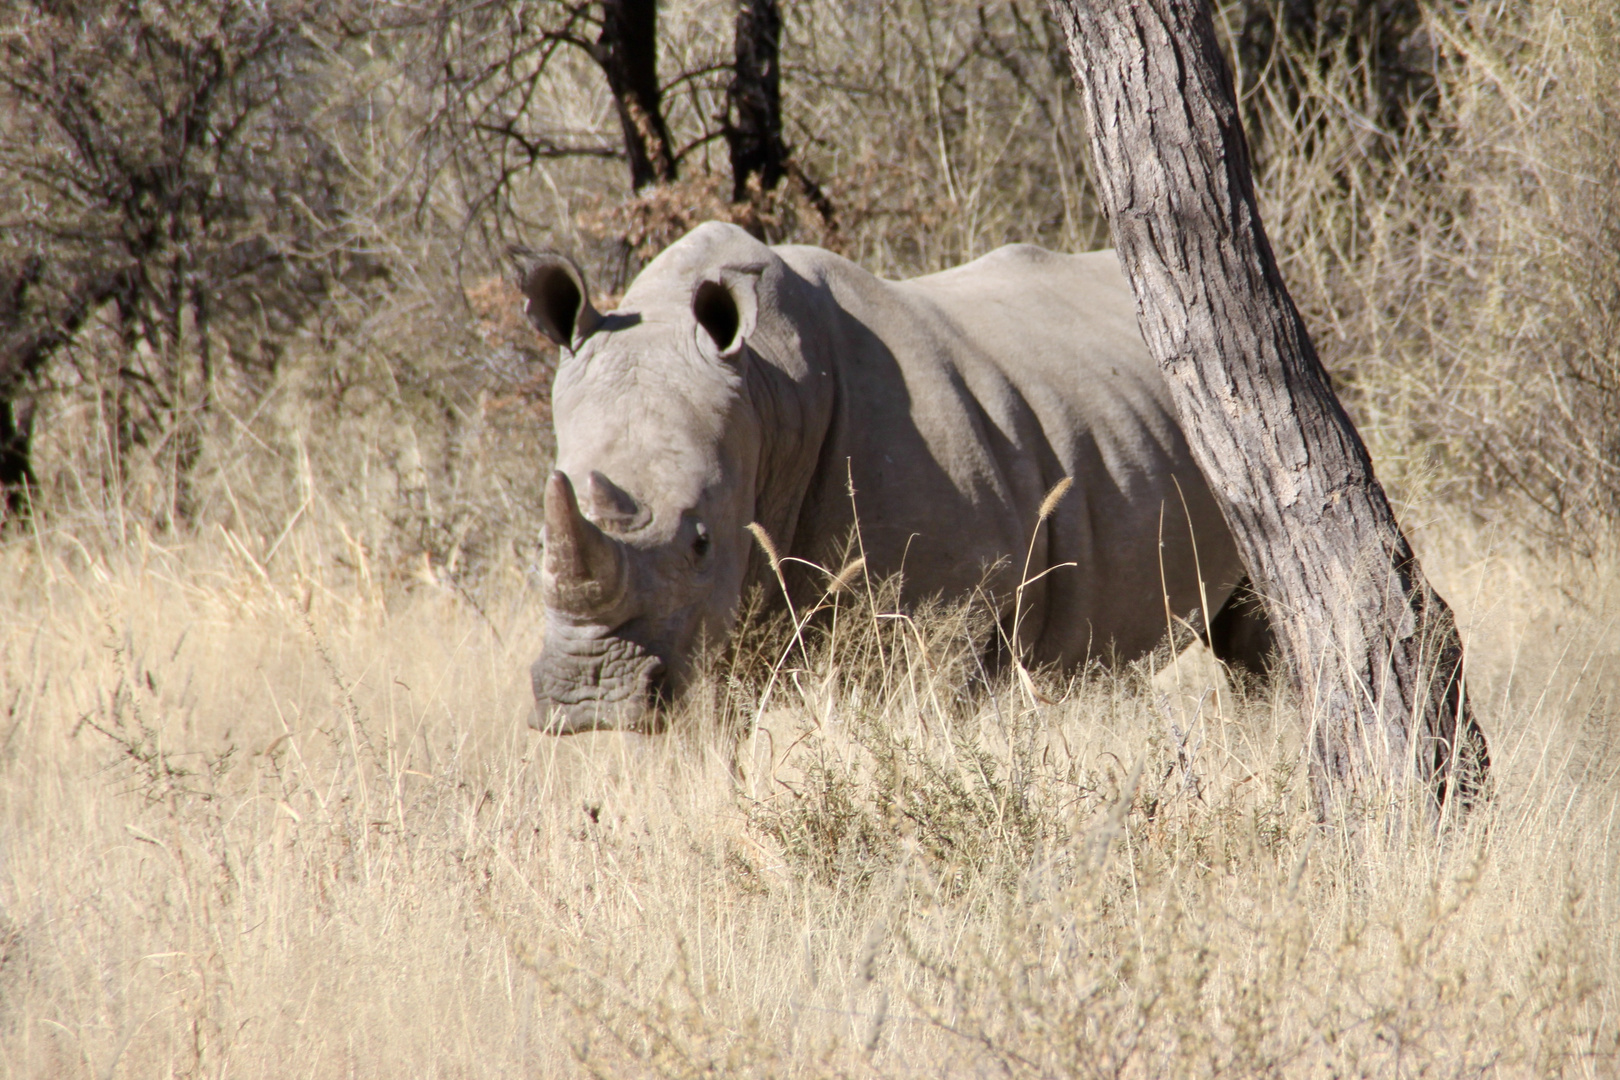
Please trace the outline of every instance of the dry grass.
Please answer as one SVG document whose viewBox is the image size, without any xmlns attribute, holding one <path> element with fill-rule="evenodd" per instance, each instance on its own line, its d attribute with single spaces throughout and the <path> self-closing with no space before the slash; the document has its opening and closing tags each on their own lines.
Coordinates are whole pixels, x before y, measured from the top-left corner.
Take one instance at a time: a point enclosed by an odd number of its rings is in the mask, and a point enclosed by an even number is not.
<svg viewBox="0 0 1620 1080">
<path fill-rule="evenodd" d="M 478 244 L 504 227 L 581 253 L 609 292 L 682 214 L 717 211 L 714 162 L 691 158 L 685 187 L 624 204 L 619 162 L 550 162 L 513 173 L 504 205 L 480 220 L 477 184 L 418 138 L 430 108 L 410 45 L 333 57 L 332 118 L 351 125 L 355 242 L 393 267 L 387 289 L 336 294 L 320 321 L 279 342 L 274 379 L 222 387 L 204 433 L 194 522 L 179 534 L 148 534 L 166 482 L 156 453 L 111 451 L 109 388 L 64 376 L 42 401 L 35 531 L 0 542 L 0 1076 L 965 1075 L 1613 1076 L 1620 1072 L 1620 631 L 1613 536 L 1614 334 L 1612 62 L 1620 36 L 1603 6 L 1550 3 L 1445 12 L 1434 123 L 1407 136 L 1378 129 L 1353 65 L 1301 63 L 1317 76 L 1298 102 L 1250 102 L 1272 118 L 1258 180 L 1284 267 L 1389 476 L 1399 478 L 1429 574 L 1463 617 L 1472 686 L 1496 759 L 1497 799 L 1466 821 L 1421 836 L 1376 813 L 1354 836 L 1318 825 L 1306 802 L 1299 711 L 1283 697 L 1206 694 L 1191 656 L 1168 669 L 980 686 L 963 612 L 891 617 L 881 595 L 839 591 L 837 616 L 799 641 L 777 626 L 716 666 L 668 738 L 541 739 L 523 727 L 540 610 L 530 573 L 547 448 L 542 385 L 548 362 L 515 326 Z M 947 266 L 1014 239 L 1074 250 L 1099 244 L 1064 70 L 1032 8 L 901 0 L 882 9 L 793 4 L 784 73 L 793 144 L 839 208 L 836 237 L 791 200 L 755 209 L 788 238 L 833 239 L 865 265 L 896 276 Z M 559 132 L 613 136 L 602 86 L 583 65 L 550 72 L 543 97 Z M 705 0 L 666 13 L 669 71 L 723 54 L 725 12 Z M 671 111 L 683 131 L 714 110 L 714 84 L 694 82 Z M 119 343 L 100 325 L 75 347 L 116 361 Z M 1558 542 L 1526 550 L 1525 520 Z"/>
<path fill-rule="evenodd" d="M 537 597 L 516 566 L 491 577 L 479 607 L 442 585 L 370 590 L 315 543 L 331 523 L 300 521 L 267 570 L 251 536 L 125 541 L 86 514 L 0 548 L 0 587 L 10 599 L 0 634 L 0 1072 L 7 1076 L 934 1075 L 1613 1075 L 1620 1061 L 1620 877 L 1612 576 L 1540 562 L 1451 520 L 1426 530 L 1428 565 L 1466 618 L 1473 676 L 1498 763 L 1498 800 L 1438 837 L 1367 828 L 1354 843 L 1313 823 L 1300 770 L 1298 713 L 1283 699 L 1162 694 L 1137 671 L 1042 686 L 1048 705 L 1006 686 L 966 693 L 958 621 L 873 619 L 864 593 L 841 593 L 838 628 L 793 649 L 754 732 L 733 755 L 711 702 L 757 706 L 759 690 L 715 680 L 672 737 L 543 739 L 524 729 L 524 666 L 537 650 Z"/>
</svg>

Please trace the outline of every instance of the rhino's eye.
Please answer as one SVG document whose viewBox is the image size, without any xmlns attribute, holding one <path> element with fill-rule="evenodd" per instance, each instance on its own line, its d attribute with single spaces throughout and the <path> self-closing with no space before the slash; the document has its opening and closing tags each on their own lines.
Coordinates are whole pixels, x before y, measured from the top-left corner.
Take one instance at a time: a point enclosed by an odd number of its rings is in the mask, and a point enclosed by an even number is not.
<svg viewBox="0 0 1620 1080">
<path fill-rule="evenodd" d="M 698 523 L 695 528 L 695 536 L 693 542 L 693 553 L 696 558 L 701 559 L 707 555 L 710 549 L 711 543 L 709 532 L 704 524 Z"/>
</svg>

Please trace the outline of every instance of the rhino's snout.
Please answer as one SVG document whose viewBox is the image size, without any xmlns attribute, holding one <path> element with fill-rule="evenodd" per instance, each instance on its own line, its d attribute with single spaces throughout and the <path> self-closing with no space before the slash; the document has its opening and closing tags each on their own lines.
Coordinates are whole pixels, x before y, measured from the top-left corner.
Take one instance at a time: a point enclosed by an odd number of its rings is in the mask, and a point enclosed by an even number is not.
<svg viewBox="0 0 1620 1080">
<path fill-rule="evenodd" d="M 545 734 L 564 735 L 596 730 L 618 730 L 651 733 L 662 728 L 663 710 L 672 695 L 669 668 L 661 658 L 623 640 L 608 639 L 607 648 L 582 655 L 548 649 L 530 669 L 536 706 L 529 725 Z"/>
</svg>

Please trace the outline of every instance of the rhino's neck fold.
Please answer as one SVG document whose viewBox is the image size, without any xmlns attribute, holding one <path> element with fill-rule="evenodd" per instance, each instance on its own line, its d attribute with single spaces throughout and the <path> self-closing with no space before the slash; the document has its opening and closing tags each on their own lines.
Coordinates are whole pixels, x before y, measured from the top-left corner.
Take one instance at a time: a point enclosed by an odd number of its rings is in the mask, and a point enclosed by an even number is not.
<svg viewBox="0 0 1620 1080">
<path fill-rule="evenodd" d="M 762 442 L 756 481 L 754 516 L 784 553 L 799 553 L 800 519 L 811 486 L 822 467 L 836 406 L 836 381 L 825 326 L 839 315 L 823 287 L 804 280 L 783 264 L 784 274 L 770 275 L 766 282 L 776 302 L 761 306 L 760 321 L 748 344 L 752 354 L 747 365 L 746 391 L 757 418 Z M 763 560 L 756 560 L 756 576 L 767 575 Z"/>
</svg>

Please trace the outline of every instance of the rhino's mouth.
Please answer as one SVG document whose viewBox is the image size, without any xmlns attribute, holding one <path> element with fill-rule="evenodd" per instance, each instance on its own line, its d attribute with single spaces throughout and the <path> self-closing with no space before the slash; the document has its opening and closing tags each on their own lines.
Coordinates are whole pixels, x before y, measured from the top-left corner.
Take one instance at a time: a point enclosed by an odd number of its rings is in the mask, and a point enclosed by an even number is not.
<svg viewBox="0 0 1620 1080">
<path fill-rule="evenodd" d="M 639 644 L 616 636 L 590 636 L 582 640 L 562 641 L 549 640 L 541 656 L 530 669 L 536 708 L 529 725 L 543 733 L 561 735 L 597 730 L 619 730 L 650 733 L 660 730 L 672 689 L 667 666 L 662 659 Z"/>
</svg>

